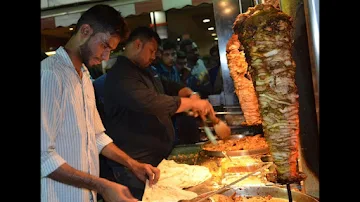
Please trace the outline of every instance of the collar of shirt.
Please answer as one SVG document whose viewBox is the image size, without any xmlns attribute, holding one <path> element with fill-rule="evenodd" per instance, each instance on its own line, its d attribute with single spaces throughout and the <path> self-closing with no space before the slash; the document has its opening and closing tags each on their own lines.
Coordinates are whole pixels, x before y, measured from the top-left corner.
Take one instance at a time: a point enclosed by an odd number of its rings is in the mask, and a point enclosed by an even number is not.
<svg viewBox="0 0 360 202">
<path fill-rule="evenodd" d="M 64 48 L 65 47 L 61 46 L 56 50 L 56 54 L 54 56 L 58 58 L 60 62 L 62 62 L 66 68 L 67 67 L 73 69 L 74 72 L 76 72 L 75 68 L 68 54 Z M 82 69 L 83 75 L 89 76 L 88 77 L 92 80 L 90 73 L 85 65 L 86 64 L 82 64 L 81 71 Z"/>
<path fill-rule="evenodd" d="M 176 67 L 172 66 L 170 69 L 170 70 L 166 67 L 165 66 L 165 65 L 161 63 L 160 66 L 161 70 L 160 71 L 170 74 L 175 74 L 175 69 L 174 68 Z"/>
</svg>

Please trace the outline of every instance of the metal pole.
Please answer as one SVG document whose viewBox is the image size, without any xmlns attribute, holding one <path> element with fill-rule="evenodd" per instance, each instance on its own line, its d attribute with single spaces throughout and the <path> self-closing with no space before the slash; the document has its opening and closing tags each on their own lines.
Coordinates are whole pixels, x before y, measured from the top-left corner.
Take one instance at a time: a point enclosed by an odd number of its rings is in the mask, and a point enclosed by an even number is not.
<svg viewBox="0 0 360 202">
<path fill-rule="evenodd" d="M 242 11 L 242 0 L 239 0 L 239 9 L 240 13 L 244 13 Z"/>
<path fill-rule="evenodd" d="M 317 86 L 315 90 L 319 93 L 319 72 L 320 68 L 319 63 L 319 0 L 304 0 L 305 13 L 307 24 L 309 39 L 309 44 L 311 52 L 312 65 L 314 66 L 316 73 L 316 80 Z"/>
<path fill-rule="evenodd" d="M 222 75 L 223 79 L 224 99 L 224 105 L 230 106 L 231 105 L 239 105 L 239 102 L 235 93 L 234 92 L 234 84 L 229 72 L 226 55 L 226 45 L 229 39 L 233 33 L 232 27 L 234 22 L 236 18 L 240 13 L 240 9 L 239 8 L 241 4 L 241 0 L 213 0 L 214 18 L 215 19 L 216 31 L 218 38 L 218 43 L 220 58 Z"/>
<path fill-rule="evenodd" d="M 157 31 L 156 20 L 155 15 L 155 11 L 152 12 L 153 16 L 154 30 L 156 33 Z"/>
</svg>

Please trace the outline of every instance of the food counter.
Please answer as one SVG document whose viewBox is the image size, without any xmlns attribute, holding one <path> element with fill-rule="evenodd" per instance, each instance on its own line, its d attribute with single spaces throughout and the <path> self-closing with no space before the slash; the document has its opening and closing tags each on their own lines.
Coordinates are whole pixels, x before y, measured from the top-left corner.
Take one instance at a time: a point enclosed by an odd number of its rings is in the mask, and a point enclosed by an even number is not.
<svg viewBox="0 0 360 202">
<path fill-rule="evenodd" d="M 224 157 L 210 156 L 206 154 L 202 148 L 203 143 L 198 144 L 182 145 L 176 146 L 170 155 L 168 159 L 181 164 L 198 165 L 208 168 L 212 176 L 211 178 L 198 185 L 185 189 L 197 193 L 200 197 L 212 192 L 252 172 L 261 167 L 264 163 L 271 162 L 271 156 L 266 153 L 254 155 L 228 156 L 232 159 L 230 160 Z M 286 185 L 278 184 L 273 180 L 276 175 L 276 173 L 273 165 L 256 175 L 249 176 L 249 177 L 232 186 L 231 189 L 221 193 L 222 195 L 231 196 L 235 194 L 246 196 L 271 196 L 275 198 L 281 198 L 288 202 L 287 197 Z M 309 201 L 314 202 L 318 200 L 301 192 L 301 184 L 291 184 L 292 198 L 293 196 L 294 201 Z"/>
<path fill-rule="evenodd" d="M 185 189 L 194 192 L 200 196 L 204 196 L 254 171 L 259 168 L 265 163 L 273 161 L 266 144 L 264 146 L 264 139 L 262 131 L 262 126 L 250 126 L 244 125 L 244 119 L 240 107 L 236 106 L 226 106 L 221 108 L 217 107 L 216 116 L 227 123 L 231 128 L 232 134 L 226 142 L 218 139 L 218 145 L 214 148 L 223 146 L 222 150 L 230 150 L 226 152 L 230 159 L 226 158 L 221 152 L 211 151 L 212 145 L 203 131 L 203 128 L 200 124 L 199 129 L 202 133 L 201 141 L 195 144 L 191 144 L 177 145 L 173 150 L 167 159 L 172 160 L 179 164 L 198 165 L 208 168 L 213 177 L 198 185 Z M 222 193 L 222 195 L 231 196 L 235 194 L 255 195 L 257 193 L 265 197 L 270 195 L 276 198 L 282 198 L 288 200 L 287 190 L 286 185 L 277 183 L 276 180 L 276 172 L 273 165 L 258 174 L 250 176 L 230 187 L 232 188 Z M 302 187 L 301 183 L 292 183 L 290 187 L 294 201 L 319 201 L 314 198 L 303 193 Z M 246 141 L 246 146 L 235 145 L 237 144 L 229 141 L 234 140 L 246 139 L 251 137 L 253 139 Z M 211 127 L 211 122 L 207 122 Z"/>
</svg>

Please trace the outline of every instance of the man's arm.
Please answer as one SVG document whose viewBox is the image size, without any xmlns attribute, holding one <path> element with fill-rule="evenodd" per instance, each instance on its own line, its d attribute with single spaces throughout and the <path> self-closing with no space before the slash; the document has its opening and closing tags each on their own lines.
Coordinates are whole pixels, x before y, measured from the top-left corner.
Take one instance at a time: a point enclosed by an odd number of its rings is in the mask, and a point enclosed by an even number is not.
<svg viewBox="0 0 360 202">
<path fill-rule="evenodd" d="M 142 77 L 136 72 L 133 72 L 127 69 L 122 69 L 118 68 L 108 73 L 107 78 L 105 89 L 105 97 L 112 97 L 112 100 L 116 102 L 116 105 L 124 106 L 132 110 L 132 111 L 141 112 L 158 116 L 168 115 L 171 116 L 175 113 L 180 104 L 180 98 L 177 96 L 170 96 L 163 94 L 159 94 L 154 88 L 148 87 L 149 83 L 146 83 Z M 126 68 L 125 66 L 120 68 Z"/>
<path fill-rule="evenodd" d="M 149 183 L 150 185 L 155 184 L 158 180 L 160 176 L 160 170 L 157 168 L 149 164 L 140 163 L 137 161 L 133 159 L 120 149 L 113 143 L 111 143 L 107 145 L 102 149 L 101 154 L 108 158 L 125 166 L 129 168 L 138 178 L 144 182 L 146 182 L 146 179 L 149 179 Z"/>
<path fill-rule="evenodd" d="M 48 177 L 56 181 L 66 184 L 81 188 L 85 188 L 91 190 L 93 190 L 102 195 L 106 201 L 130 201 L 137 202 L 138 200 L 133 197 L 128 188 L 120 184 L 110 181 L 106 179 L 97 177 L 81 171 L 75 169 L 70 166 L 66 163 L 64 163 L 53 172 L 48 175 Z"/>
<path fill-rule="evenodd" d="M 42 70 L 41 73 L 41 177 L 45 177 L 54 171 L 63 164 L 66 162 L 56 151 L 55 144 L 57 132 L 57 127 L 63 115 L 62 115 L 60 107 L 60 103 L 62 91 L 61 84 L 57 75 L 51 71 L 46 70 Z"/>
<path fill-rule="evenodd" d="M 157 93 L 155 90 L 151 89 L 144 83 L 142 78 L 140 78 L 139 74 L 129 71 L 119 71 L 122 69 L 117 67 L 116 71 L 109 72 L 107 76 L 107 80 L 106 85 L 112 86 L 110 88 L 106 88 L 108 95 L 113 96 L 116 101 L 118 105 L 125 106 L 130 109 L 134 111 L 138 111 L 150 114 L 156 115 L 162 115 L 167 114 L 171 116 L 177 113 L 187 111 L 191 109 L 200 113 L 207 113 L 213 109 L 210 103 L 206 100 L 196 100 L 184 97 L 174 96 L 170 96 L 162 94 Z"/>
</svg>

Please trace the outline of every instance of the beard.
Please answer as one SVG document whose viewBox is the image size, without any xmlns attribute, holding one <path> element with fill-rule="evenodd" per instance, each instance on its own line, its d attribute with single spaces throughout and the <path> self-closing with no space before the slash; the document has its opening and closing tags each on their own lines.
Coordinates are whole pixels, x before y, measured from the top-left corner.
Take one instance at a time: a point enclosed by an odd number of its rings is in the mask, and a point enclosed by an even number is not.
<svg viewBox="0 0 360 202">
<path fill-rule="evenodd" d="M 88 45 L 88 43 L 90 39 L 90 37 L 85 43 L 80 46 L 80 56 L 82 61 L 88 69 L 89 68 L 91 67 L 89 61 L 90 63 L 90 57 L 92 54 L 92 53 Z"/>
</svg>

